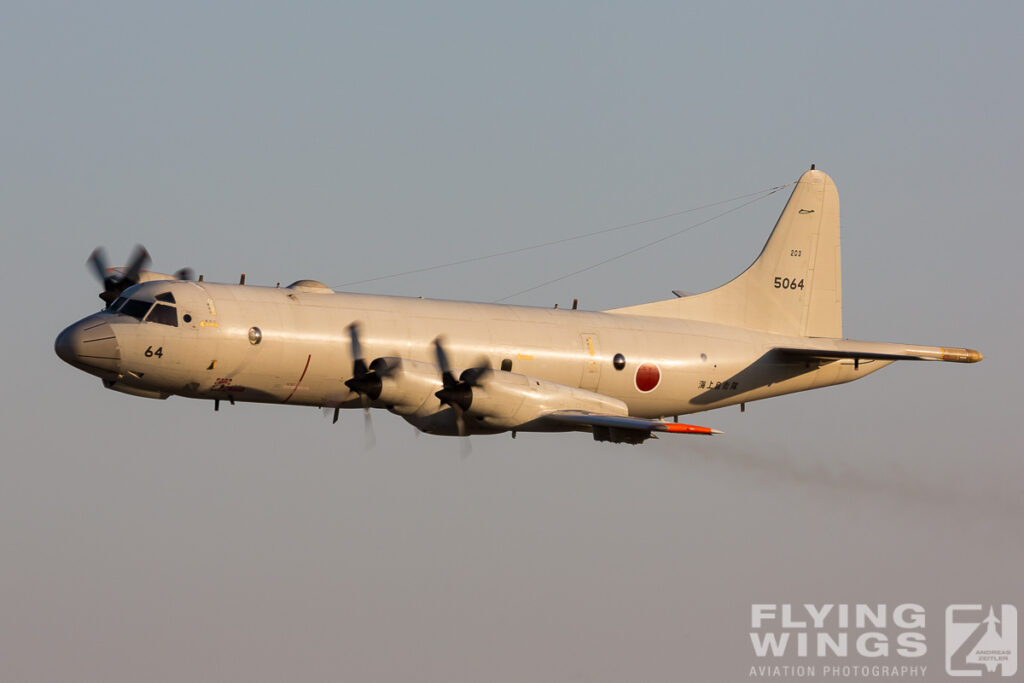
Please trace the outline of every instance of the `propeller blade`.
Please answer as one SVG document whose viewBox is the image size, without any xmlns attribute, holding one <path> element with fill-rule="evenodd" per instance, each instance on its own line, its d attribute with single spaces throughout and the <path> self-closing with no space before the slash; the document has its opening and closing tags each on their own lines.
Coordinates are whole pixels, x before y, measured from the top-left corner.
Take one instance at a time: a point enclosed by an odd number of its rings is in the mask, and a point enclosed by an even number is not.
<svg viewBox="0 0 1024 683">
<path fill-rule="evenodd" d="M 377 358 L 370 363 L 369 368 L 371 372 L 382 377 L 388 377 L 401 367 L 401 358 Z"/>
<path fill-rule="evenodd" d="M 194 270 L 188 267 L 183 267 L 174 273 L 175 279 L 186 281 L 190 281 L 194 280 Z"/>
<path fill-rule="evenodd" d="M 437 337 L 434 341 L 435 353 L 437 364 L 440 368 L 442 372 L 442 380 L 445 390 L 455 386 L 457 383 L 451 371 L 447 355 L 443 347 L 441 337 Z"/>
<path fill-rule="evenodd" d="M 376 439 L 368 400 L 364 395 L 364 445 L 366 450 L 369 450 L 375 447 L 376 443 Z"/>
<path fill-rule="evenodd" d="M 482 386 L 482 383 L 491 371 L 489 361 L 485 358 L 481 358 L 478 362 L 476 366 L 466 369 L 461 373 L 459 378 L 460 382 L 476 387 Z"/>
<path fill-rule="evenodd" d="M 350 337 L 350 348 L 354 366 L 353 371 L 353 378 L 359 378 L 367 373 L 368 369 L 363 354 L 361 344 L 359 337 L 359 327 L 358 323 L 353 323 L 348 326 Z"/>
<path fill-rule="evenodd" d="M 451 405 L 455 418 L 458 437 L 464 437 L 460 439 L 460 456 L 463 460 L 469 456 L 472 452 L 472 444 L 467 432 L 464 413 L 462 409 L 457 405 Z"/>
<path fill-rule="evenodd" d="M 140 271 L 146 267 L 151 259 L 147 250 L 141 245 L 136 245 L 129 263 L 120 281 L 131 284 L 135 284 L 139 282 Z"/>
<path fill-rule="evenodd" d="M 108 277 L 107 270 L 107 261 L 105 251 L 102 247 L 96 247 L 88 258 L 86 263 L 92 267 L 101 283 L 105 284 Z"/>
<path fill-rule="evenodd" d="M 458 436 L 462 437 L 466 437 L 466 428 L 463 409 L 458 405 L 453 403 L 449 404 L 454 414 Z"/>
<path fill-rule="evenodd" d="M 330 405 L 322 406 L 321 411 L 324 419 L 331 417 L 332 419 L 332 424 L 336 424 L 339 419 L 340 407 L 331 407 Z"/>
</svg>

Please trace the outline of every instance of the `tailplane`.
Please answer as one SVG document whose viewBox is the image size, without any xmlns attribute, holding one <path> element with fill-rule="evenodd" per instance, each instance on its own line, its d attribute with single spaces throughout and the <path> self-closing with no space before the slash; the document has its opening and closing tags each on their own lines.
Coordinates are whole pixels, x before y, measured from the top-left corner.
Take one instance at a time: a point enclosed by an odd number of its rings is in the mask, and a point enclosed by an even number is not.
<svg viewBox="0 0 1024 683">
<path fill-rule="evenodd" d="M 842 338 L 839 204 L 836 186 L 828 175 L 813 168 L 802 175 L 760 255 L 748 269 L 727 284 L 705 293 L 608 311 L 612 313 L 690 319 L 795 336 Z"/>
</svg>

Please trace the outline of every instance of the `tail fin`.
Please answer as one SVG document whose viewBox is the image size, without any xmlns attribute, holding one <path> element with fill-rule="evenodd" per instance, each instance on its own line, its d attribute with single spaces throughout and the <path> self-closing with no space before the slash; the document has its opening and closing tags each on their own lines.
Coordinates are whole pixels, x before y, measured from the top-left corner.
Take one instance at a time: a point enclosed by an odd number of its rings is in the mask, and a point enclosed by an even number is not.
<svg viewBox="0 0 1024 683">
<path fill-rule="evenodd" d="M 813 168 L 802 175 L 760 255 L 746 271 L 723 286 L 701 294 L 612 310 L 611 313 L 690 319 L 795 336 L 842 338 L 841 289 L 841 273 L 838 194 L 834 183 L 827 174 Z"/>
</svg>

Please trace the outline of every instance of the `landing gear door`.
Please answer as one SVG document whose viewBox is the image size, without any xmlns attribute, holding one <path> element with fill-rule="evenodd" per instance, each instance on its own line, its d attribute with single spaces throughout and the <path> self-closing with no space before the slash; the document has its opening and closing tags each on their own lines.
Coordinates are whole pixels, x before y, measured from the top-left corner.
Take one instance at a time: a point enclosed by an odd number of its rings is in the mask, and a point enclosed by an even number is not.
<svg viewBox="0 0 1024 683">
<path fill-rule="evenodd" d="M 580 388 L 590 391 L 596 391 L 598 386 L 601 371 L 600 354 L 598 339 L 597 335 L 593 333 L 582 333 L 580 337 L 583 353 L 583 365 L 580 383 Z"/>
</svg>

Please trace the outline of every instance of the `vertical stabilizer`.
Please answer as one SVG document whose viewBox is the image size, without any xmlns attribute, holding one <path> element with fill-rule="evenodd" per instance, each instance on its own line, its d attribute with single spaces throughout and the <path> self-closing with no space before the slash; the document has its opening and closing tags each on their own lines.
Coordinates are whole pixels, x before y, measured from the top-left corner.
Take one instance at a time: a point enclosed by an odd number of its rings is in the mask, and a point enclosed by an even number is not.
<svg viewBox="0 0 1024 683">
<path fill-rule="evenodd" d="M 613 310 L 612 313 L 690 319 L 789 335 L 842 338 L 840 237 L 838 192 L 829 175 L 813 169 L 802 175 L 760 255 L 746 271 L 723 286 L 701 294 Z"/>
</svg>

